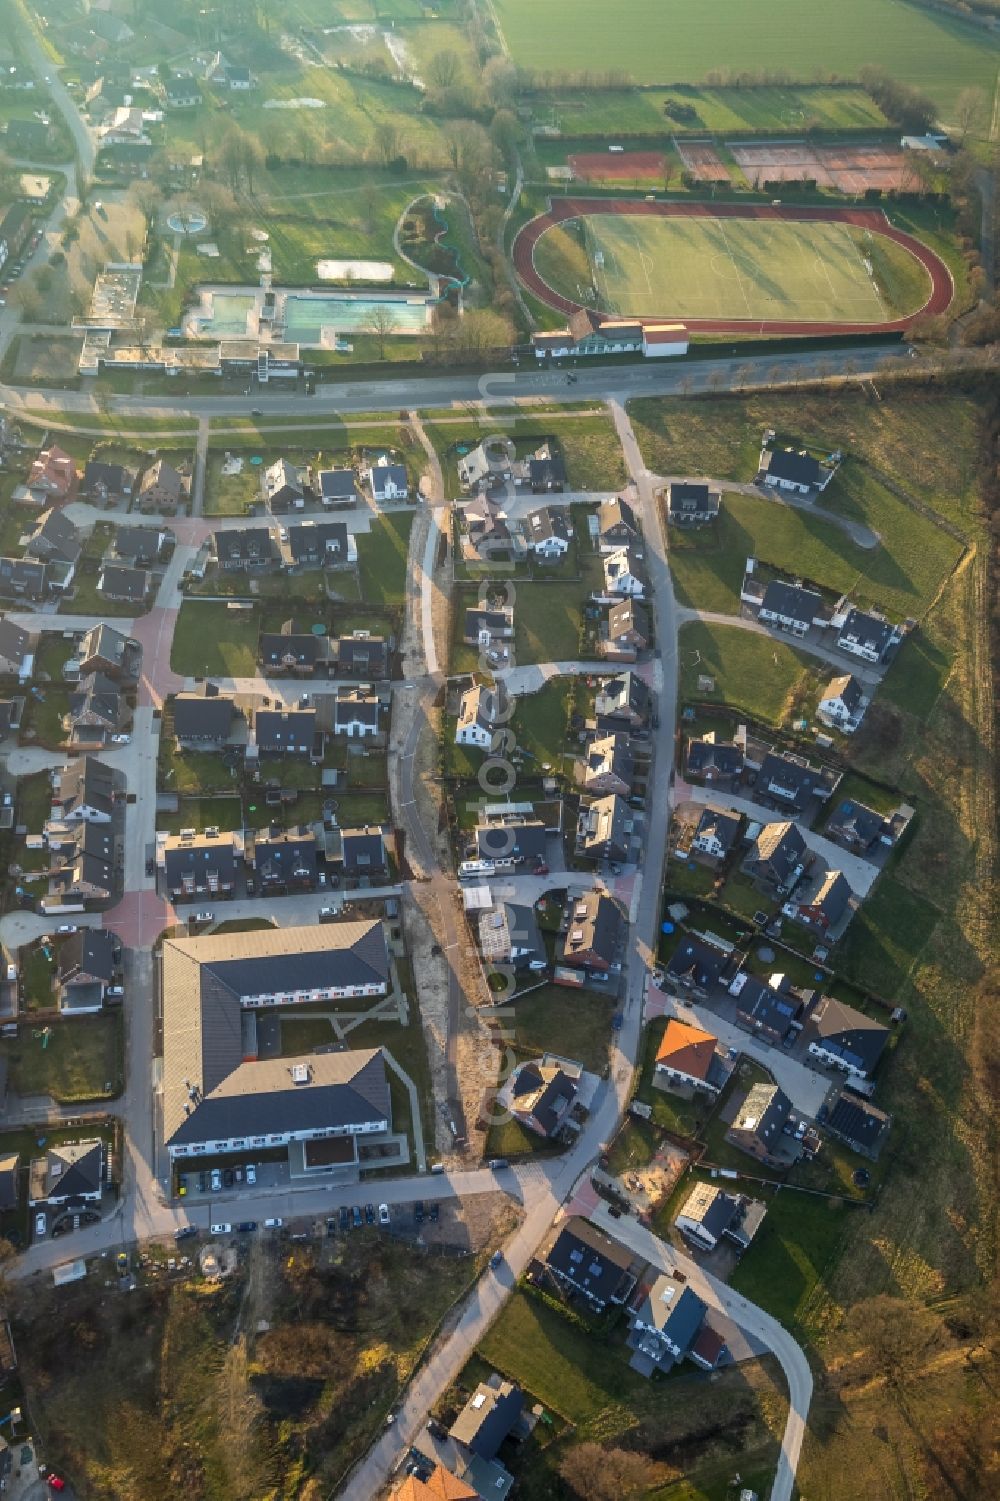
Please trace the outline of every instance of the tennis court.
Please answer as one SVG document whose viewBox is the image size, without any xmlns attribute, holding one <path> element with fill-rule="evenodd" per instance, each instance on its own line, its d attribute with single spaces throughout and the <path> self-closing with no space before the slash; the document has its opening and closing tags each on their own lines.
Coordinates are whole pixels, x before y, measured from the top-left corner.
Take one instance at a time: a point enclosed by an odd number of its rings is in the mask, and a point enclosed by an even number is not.
<svg viewBox="0 0 1000 1501">
<path fill-rule="evenodd" d="M 674 145 L 684 169 L 691 177 L 703 182 L 726 182 L 730 180 L 729 173 L 714 144 L 710 141 L 681 141 L 674 137 Z"/>
<path fill-rule="evenodd" d="M 877 247 L 866 230 L 841 223 L 632 217 L 599 214 L 582 221 L 600 310 L 613 314 L 647 317 L 720 318 L 749 321 L 795 320 L 876 325 L 919 307 L 927 298 L 931 286 L 905 249 L 885 242 Z"/>
<path fill-rule="evenodd" d="M 575 177 L 585 182 L 596 182 L 607 181 L 616 182 L 639 181 L 662 182 L 664 171 L 664 158 L 662 153 L 653 151 L 630 151 L 614 152 L 609 150 L 604 152 L 575 154 L 568 157 L 568 163 Z"/>
<path fill-rule="evenodd" d="M 907 154 L 904 150 L 878 143 L 815 145 L 805 142 L 763 142 L 759 143 L 731 143 L 729 149 L 751 186 L 761 186 L 766 182 L 813 180 L 819 187 L 827 187 L 846 194 L 861 194 L 868 189 L 897 190 L 913 186 L 917 181 Z"/>
</svg>

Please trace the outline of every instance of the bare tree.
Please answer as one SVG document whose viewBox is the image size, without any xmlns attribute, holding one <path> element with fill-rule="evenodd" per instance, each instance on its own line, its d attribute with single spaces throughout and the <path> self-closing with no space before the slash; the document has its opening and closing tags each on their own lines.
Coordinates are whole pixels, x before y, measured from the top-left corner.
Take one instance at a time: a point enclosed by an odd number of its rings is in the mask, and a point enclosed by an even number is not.
<svg viewBox="0 0 1000 1501">
<path fill-rule="evenodd" d="M 388 167 L 393 160 L 399 155 L 399 146 L 400 140 L 398 128 L 389 121 L 383 121 L 378 124 L 373 131 L 372 142 L 374 153 L 384 167 Z"/>
<path fill-rule="evenodd" d="M 385 349 L 387 338 L 397 329 L 397 322 L 395 314 L 387 304 L 376 303 L 372 307 L 365 321 L 364 327 L 366 331 L 375 337 L 378 347 L 378 356 L 381 361 L 385 358 Z"/>
<path fill-rule="evenodd" d="M 430 59 L 427 66 L 427 75 L 430 82 L 436 89 L 443 91 L 452 87 L 458 82 L 461 71 L 460 59 L 457 53 L 450 49 L 445 49 L 434 54 Z"/>
<path fill-rule="evenodd" d="M 957 97 L 954 109 L 955 120 L 959 128 L 961 139 L 964 142 L 968 134 L 974 131 L 985 119 L 987 107 L 987 96 L 982 88 L 975 86 L 969 86 L 961 90 Z"/>
<path fill-rule="evenodd" d="M 584 1442 L 569 1449 L 561 1461 L 559 1469 L 560 1476 L 580 1501 L 625 1501 L 646 1491 L 650 1482 L 650 1461 L 647 1455 L 618 1448 L 608 1449 L 594 1442 Z"/>
</svg>

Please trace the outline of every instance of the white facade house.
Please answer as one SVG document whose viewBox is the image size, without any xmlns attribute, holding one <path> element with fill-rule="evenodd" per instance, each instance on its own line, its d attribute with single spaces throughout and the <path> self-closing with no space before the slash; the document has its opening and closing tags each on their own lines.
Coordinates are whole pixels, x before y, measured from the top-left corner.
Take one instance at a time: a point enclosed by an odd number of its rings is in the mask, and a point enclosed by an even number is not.
<svg viewBox="0 0 1000 1501">
<path fill-rule="evenodd" d="M 406 500 L 409 495 L 409 488 L 407 472 L 405 466 L 390 463 L 384 456 L 370 467 L 366 476 L 371 487 L 373 498 L 377 501 L 387 501 Z"/>
<path fill-rule="evenodd" d="M 688 352 L 689 338 L 686 326 L 680 323 L 644 324 L 642 332 L 642 352 L 645 358 L 658 358 L 682 356 Z"/>
<path fill-rule="evenodd" d="M 499 692 L 484 685 L 475 684 L 462 695 L 456 728 L 455 743 L 487 751 L 492 745 L 497 726 L 501 718 L 501 697 Z"/>
<path fill-rule="evenodd" d="M 837 646 L 839 650 L 873 665 L 883 662 L 890 651 L 898 647 L 903 638 L 903 631 L 880 616 L 851 608 L 840 625 Z"/>
<path fill-rule="evenodd" d="M 846 734 L 853 734 L 861 723 L 869 703 L 857 679 L 850 673 L 831 679 L 818 703 L 817 714 L 824 722 Z"/>
<path fill-rule="evenodd" d="M 608 554 L 603 558 L 606 593 L 613 595 L 641 598 L 645 592 L 645 583 L 638 570 L 638 564 L 632 549 L 622 548 Z"/>
<path fill-rule="evenodd" d="M 564 511 L 546 507 L 527 513 L 523 523 L 523 531 L 527 547 L 538 556 L 550 560 L 564 557 L 569 548 L 570 532 Z"/>
</svg>

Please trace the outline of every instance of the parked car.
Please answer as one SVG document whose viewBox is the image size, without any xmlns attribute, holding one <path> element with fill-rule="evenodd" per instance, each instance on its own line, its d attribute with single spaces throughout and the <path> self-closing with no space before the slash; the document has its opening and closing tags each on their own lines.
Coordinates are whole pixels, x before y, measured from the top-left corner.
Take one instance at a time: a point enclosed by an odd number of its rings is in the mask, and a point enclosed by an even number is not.
<svg viewBox="0 0 1000 1501">
<path fill-rule="evenodd" d="M 339 1210 L 339 1223 L 341 1231 L 347 1231 L 349 1227 L 350 1221 L 349 1211 L 345 1206 L 341 1206 Z"/>
<path fill-rule="evenodd" d="M 234 1172 L 230 1167 L 223 1170 L 222 1176 L 223 1186 L 226 1188 L 232 1188 L 235 1183 L 235 1176 Z"/>
<path fill-rule="evenodd" d="M 57 934 L 74 934 L 78 932 L 78 924 L 68 923 L 57 926 L 56 930 Z"/>
<path fill-rule="evenodd" d="M 417 1201 L 414 1210 L 414 1217 L 416 1225 L 422 1225 L 424 1218 L 424 1205 L 422 1201 Z"/>
<path fill-rule="evenodd" d="M 435 1201 L 431 1206 L 429 1214 L 430 1222 L 437 1223 L 440 1216 L 440 1205 Z"/>
<path fill-rule="evenodd" d="M 61 1477 L 54 1473 L 50 1473 L 47 1478 L 47 1486 L 54 1491 L 60 1492 L 66 1489 L 66 1481 Z"/>
<path fill-rule="evenodd" d="M 504 1259 L 502 1251 L 498 1249 L 491 1255 L 489 1264 L 492 1269 L 496 1269 L 502 1264 Z"/>
<path fill-rule="evenodd" d="M 364 1213 L 365 1215 L 365 1220 L 368 1225 L 375 1225 L 376 1213 L 374 1204 L 369 1202 L 365 1207 Z"/>
<path fill-rule="evenodd" d="M 252 1185 L 256 1184 L 256 1166 L 252 1164 L 247 1164 L 245 1169 L 246 1181 L 248 1185 Z"/>
<path fill-rule="evenodd" d="M 211 1191 L 216 1192 L 222 1188 L 222 1174 L 220 1169 L 213 1169 L 211 1173 L 211 1177 L 210 1181 Z"/>
<path fill-rule="evenodd" d="M 116 745 L 126 745 L 130 743 L 131 737 L 128 733 L 115 733 L 110 738 L 110 743 Z"/>
<path fill-rule="evenodd" d="M 47 1228 L 47 1218 L 45 1212 L 39 1212 L 35 1218 L 35 1234 L 37 1238 L 45 1237 Z"/>
<path fill-rule="evenodd" d="M 197 1236 L 199 1230 L 196 1226 L 188 1224 L 189 1225 L 180 1226 L 175 1229 L 174 1234 L 175 1241 L 180 1241 Z"/>
<path fill-rule="evenodd" d="M 363 1222 L 361 1210 L 359 1206 L 353 1206 L 351 1213 L 352 1215 L 352 1223 L 355 1228 L 357 1228 L 361 1226 Z"/>
<path fill-rule="evenodd" d="M 378 1210 L 379 1225 L 386 1226 L 390 1225 L 390 1212 L 387 1203 L 380 1203 Z"/>
<path fill-rule="evenodd" d="M 257 1221 L 238 1222 L 237 1229 L 240 1233 L 254 1233 L 257 1229 Z"/>
<path fill-rule="evenodd" d="M 225 1235 L 231 1233 L 232 1229 L 231 1223 L 227 1222 L 221 1222 L 210 1225 L 212 1235 Z"/>
<path fill-rule="evenodd" d="M 283 1219 L 279 1217 L 265 1219 L 264 1226 L 267 1229 L 279 1229 L 283 1227 Z"/>
<path fill-rule="evenodd" d="M 207 909 L 196 912 L 193 916 L 192 921 L 199 923 L 209 923 L 215 921 L 215 915 L 213 911 Z"/>
</svg>

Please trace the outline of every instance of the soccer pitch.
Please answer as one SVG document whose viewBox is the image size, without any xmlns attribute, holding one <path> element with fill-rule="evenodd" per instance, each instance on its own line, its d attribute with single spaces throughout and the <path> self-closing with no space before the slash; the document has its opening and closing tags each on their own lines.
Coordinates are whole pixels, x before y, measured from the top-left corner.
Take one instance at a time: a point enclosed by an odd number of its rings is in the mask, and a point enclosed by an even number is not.
<svg viewBox="0 0 1000 1501">
<path fill-rule="evenodd" d="M 581 221 L 600 309 L 613 314 L 651 317 L 863 323 L 876 324 L 915 312 L 923 305 L 932 289 L 926 271 L 906 249 L 887 238 L 850 225 L 835 222 L 602 215 L 588 216 Z M 577 284 L 571 286 L 554 288 L 574 296 Z"/>
</svg>

